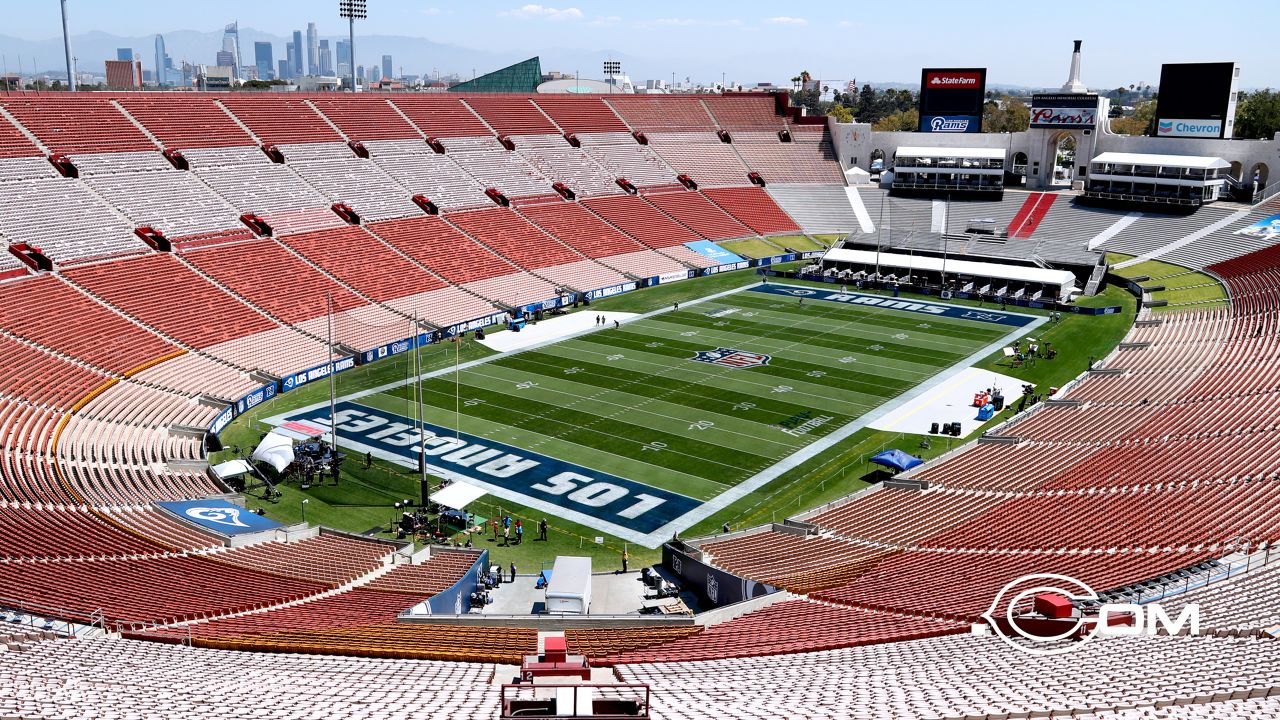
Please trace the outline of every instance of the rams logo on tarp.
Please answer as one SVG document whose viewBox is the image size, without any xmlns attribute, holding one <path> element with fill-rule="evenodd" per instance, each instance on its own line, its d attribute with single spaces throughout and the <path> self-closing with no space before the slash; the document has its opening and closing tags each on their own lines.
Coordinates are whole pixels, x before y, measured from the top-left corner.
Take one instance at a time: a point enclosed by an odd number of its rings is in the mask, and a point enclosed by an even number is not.
<svg viewBox="0 0 1280 720">
<path fill-rule="evenodd" d="M 694 361 L 720 365 L 738 369 L 762 366 L 770 362 L 771 356 L 766 354 L 753 353 L 729 348 L 718 348 L 714 350 L 699 351 L 693 359 Z"/>
<path fill-rule="evenodd" d="M 194 519 L 225 525 L 240 527 L 249 527 L 239 519 L 240 510 L 232 508 L 206 507 L 194 507 L 186 510 L 186 515 Z"/>
</svg>

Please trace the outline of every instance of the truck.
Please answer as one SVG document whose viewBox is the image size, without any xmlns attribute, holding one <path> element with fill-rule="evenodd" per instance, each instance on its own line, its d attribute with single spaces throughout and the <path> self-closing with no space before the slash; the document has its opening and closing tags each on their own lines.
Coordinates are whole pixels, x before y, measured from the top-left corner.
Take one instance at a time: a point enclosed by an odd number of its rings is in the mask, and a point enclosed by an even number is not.
<svg viewBox="0 0 1280 720">
<path fill-rule="evenodd" d="M 547 584 L 545 592 L 545 612 L 551 614 L 589 614 L 591 599 L 592 565 L 590 557 L 567 556 L 558 556 L 553 565 L 550 579 Z"/>
</svg>

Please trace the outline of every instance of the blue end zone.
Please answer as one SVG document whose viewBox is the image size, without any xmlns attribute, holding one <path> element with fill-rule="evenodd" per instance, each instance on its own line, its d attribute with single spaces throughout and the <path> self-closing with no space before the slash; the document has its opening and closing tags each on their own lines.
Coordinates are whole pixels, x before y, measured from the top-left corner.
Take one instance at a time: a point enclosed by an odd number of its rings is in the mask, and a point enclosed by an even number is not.
<svg viewBox="0 0 1280 720">
<path fill-rule="evenodd" d="M 992 309 L 976 308 L 874 295 L 826 290 L 821 288 L 808 288 L 770 283 L 754 286 L 748 290 L 754 292 L 841 303 L 865 307 L 872 307 L 909 312 L 933 316 L 960 319 L 1016 327 L 1026 326 L 1036 320 L 1035 316 L 1000 311 Z"/>
<path fill-rule="evenodd" d="M 335 407 L 339 445 L 417 468 L 419 452 L 425 453 L 430 472 L 482 487 L 493 493 L 629 539 L 647 535 L 703 504 L 699 500 L 503 444 L 427 423 L 421 439 L 412 418 L 348 401 L 339 401 Z M 326 427 L 330 424 L 327 405 L 285 415 L 283 421 L 302 420 Z"/>
</svg>

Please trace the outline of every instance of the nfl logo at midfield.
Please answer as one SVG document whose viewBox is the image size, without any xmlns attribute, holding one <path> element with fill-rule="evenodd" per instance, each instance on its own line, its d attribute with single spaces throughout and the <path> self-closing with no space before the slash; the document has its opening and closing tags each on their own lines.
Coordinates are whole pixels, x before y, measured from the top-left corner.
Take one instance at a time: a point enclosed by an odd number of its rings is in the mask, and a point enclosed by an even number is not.
<svg viewBox="0 0 1280 720">
<path fill-rule="evenodd" d="M 754 353 L 728 348 L 716 348 L 718 349 L 699 351 L 693 359 L 694 361 L 720 365 L 732 368 L 746 368 L 762 366 L 769 362 L 771 355 Z"/>
</svg>

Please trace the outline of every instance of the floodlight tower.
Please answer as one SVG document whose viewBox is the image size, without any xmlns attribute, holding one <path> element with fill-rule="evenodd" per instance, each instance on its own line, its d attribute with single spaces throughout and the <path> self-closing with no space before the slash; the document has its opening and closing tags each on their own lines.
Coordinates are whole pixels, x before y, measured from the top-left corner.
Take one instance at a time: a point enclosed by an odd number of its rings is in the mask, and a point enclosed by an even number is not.
<svg viewBox="0 0 1280 720">
<path fill-rule="evenodd" d="M 67 0 L 61 0 L 61 10 L 64 41 L 64 49 L 66 60 L 69 90 L 73 92 L 77 90 L 77 85 L 73 65 L 71 47 L 69 38 L 67 18 Z"/>
<path fill-rule="evenodd" d="M 604 71 L 607 77 L 609 77 L 609 92 L 612 93 L 614 89 L 616 75 L 620 74 L 621 66 L 620 61 L 606 60 L 604 63 Z"/>
<path fill-rule="evenodd" d="M 354 19 L 367 19 L 367 5 L 366 0 L 339 0 L 340 16 L 349 20 L 349 66 L 351 82 L 351 89 L 353 93 L 358 92 L 356 72 L 354 37 Z"/>
</svg>

